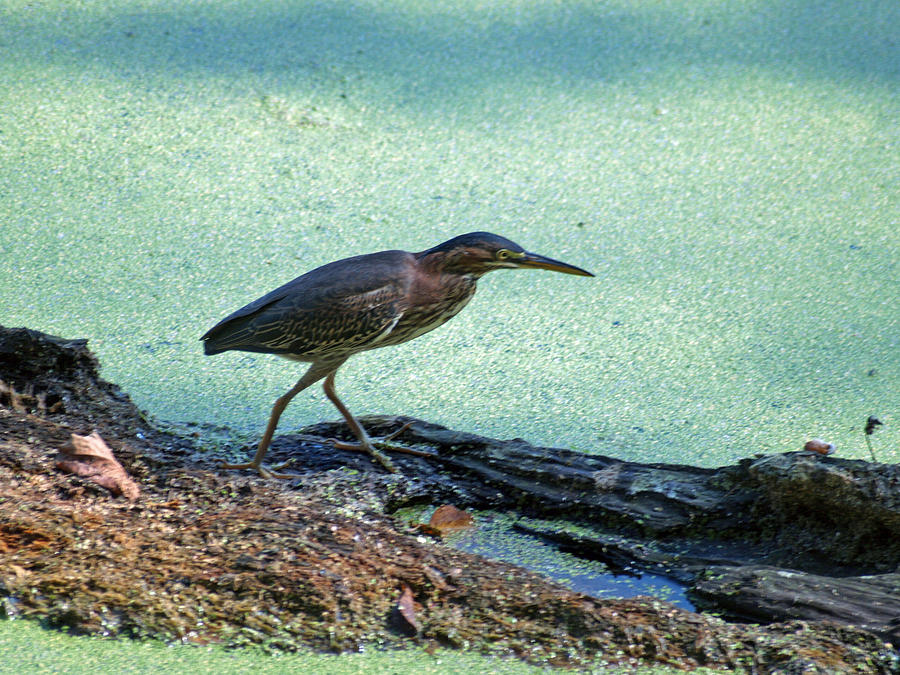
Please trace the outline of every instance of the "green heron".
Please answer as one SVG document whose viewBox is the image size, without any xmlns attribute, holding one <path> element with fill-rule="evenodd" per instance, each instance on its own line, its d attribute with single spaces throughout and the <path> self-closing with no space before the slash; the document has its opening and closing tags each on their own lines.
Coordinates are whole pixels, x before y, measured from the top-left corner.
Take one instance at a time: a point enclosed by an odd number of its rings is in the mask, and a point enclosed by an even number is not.
<svg viewBox="0 0 900 675">
<path fill-rule="evenodd" d="M 367 350 L 402 343 L 434 330 L 458 313 L 474 295 L 479 277 L 495 269 L 536 268 L 583 276 L 594 276 L 586 270 L 530 252 L 508 239 L 486 232 L 463 234 L 420 253 L 390 250 L 334 261 L 300 276 L 229 315 L 202 336 L 205 354 L 211 355 L 230 350 L 270 353 L 312 365 L 290 390 L 276 400 L 265 431 L 252 461 L 244 464 L 222 464 L 225 469 L 256 469 L 263 477 L 282 477 L 261 465 L 281 415 L 292 398 L 307 387 L 324 378 L 323 391 L 340 412 L 360 443 L 349 444 L 329 439 L 337 448 L 368 452 L 388 470 L 396 471 L 391 462 L 375 446 L 372 440 L 336 394 L 334 381 L 336 370 L 352 355 Z"/>
</svg>

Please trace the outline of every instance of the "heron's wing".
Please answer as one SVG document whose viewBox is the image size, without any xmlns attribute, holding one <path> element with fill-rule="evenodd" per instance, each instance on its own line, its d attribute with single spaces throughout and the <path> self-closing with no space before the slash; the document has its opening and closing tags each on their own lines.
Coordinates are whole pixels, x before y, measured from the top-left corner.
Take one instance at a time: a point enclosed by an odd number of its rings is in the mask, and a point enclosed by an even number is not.
<svg viewBox="0 0 900 675">
<path fill-rule="evenodd" d="M 240 309 L 224 319 L 202 337 L 206 354 L 213 354 L 232 349 L 319 358 L 332 354 L 355 351 L 387 334 L 397 322 L 405 309 L 408 286 L 407 266 L 412 256 L 401 251 L 390 251 L 333 262 L 299 277 Z"/>
</svg>

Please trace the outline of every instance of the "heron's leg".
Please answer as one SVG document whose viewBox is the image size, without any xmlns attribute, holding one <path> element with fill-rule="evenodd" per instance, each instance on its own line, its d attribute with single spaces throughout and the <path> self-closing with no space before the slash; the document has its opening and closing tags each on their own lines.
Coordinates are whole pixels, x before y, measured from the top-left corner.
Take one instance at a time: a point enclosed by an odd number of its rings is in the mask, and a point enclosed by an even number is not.
<svg viewBox="0 0 900 675">
<path fill-rule="evenodd" d="M 325 379 L 323 389 L 326 395 L 337 408 L 359 440 L 360 444 L 350 444 L 342 443 L 334 439 L 329 439 L 337 448 L 364 451 L 370 454 L 390 472 L 396 472 L 396 469 L 387 457 L 380 452 L 374 445 L 364 429 L 336 394 L 334 383 L 335 371 L 331 371 Z"/>
<path fill-rule="evenodd" d="M 336 364 L 332 363 L 325 364 L 313 363 L 307 371 L 290 390 L 276 400 L 271 413 L 266 429 L 258 446 L 253 460 L 247 463 L 237 464 L 221 463 L 221 469 L 254 469 L 262 476 L 266 478 L 292 478 L 291 474 L 281 474 L 275 473 L 263 466 L 262 463 L 270 444 L 281 415 L 291 400 L 300 392 L 329 374 L 333 375 L 334 371 L 341 365 L 342 361 Z"/>
<path fill-rule="evenodd" d="M 338 397 L 334 386 L 335 370 L 326 377 L 323 388 L 327 396 L 338 409 L 360 442 L 356 444 L 339 441 L 335 439 L 328 439 L 336 448 L 340 449 L 367 452 L 376 459 L 387 469 L 392 472 L 396 472 L 395 468 L 388 458 L 377 449 L 379 447 L 396 452 L 428 458 L 433 458 L 435 454 L 388 443 L 411 426 L 410 422 L 404 425 L 400 429 L 385 437 L 374 440 L 370 438 L 360 423 Z"/>
</svg>

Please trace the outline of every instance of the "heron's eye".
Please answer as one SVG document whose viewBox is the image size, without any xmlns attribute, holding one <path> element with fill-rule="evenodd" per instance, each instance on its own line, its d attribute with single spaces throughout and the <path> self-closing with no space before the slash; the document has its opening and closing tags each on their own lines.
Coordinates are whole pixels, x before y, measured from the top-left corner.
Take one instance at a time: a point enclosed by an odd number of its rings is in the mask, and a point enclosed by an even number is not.
<svg viewBox="0 0 900 675">
<path fill-rule="evenodd" d="M 495 254 L 495 258 L 498 260 L 505 260 L 509 258 L 511 254 L 510 250 L 504 249 L 499 249 Z"/>
</svg>

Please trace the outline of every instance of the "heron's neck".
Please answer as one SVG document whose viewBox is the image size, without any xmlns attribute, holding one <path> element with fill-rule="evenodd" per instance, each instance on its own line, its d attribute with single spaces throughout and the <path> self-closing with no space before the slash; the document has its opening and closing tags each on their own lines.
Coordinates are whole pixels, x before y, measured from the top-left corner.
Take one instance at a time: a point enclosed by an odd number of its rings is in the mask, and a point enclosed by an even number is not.
<svg viewBox="0 0 900 675">
<path fill-rule="evenodd" d="M 463 256 L 445 251 L 422 252 L 416 255 L 417 261 L 423 270 L 430 275 L 439 276 L 454 276 L 463 277 L 473 280 L 477 280 L 489 270 L 475 262 L 467 261 Z"/>
</svg>

